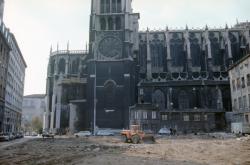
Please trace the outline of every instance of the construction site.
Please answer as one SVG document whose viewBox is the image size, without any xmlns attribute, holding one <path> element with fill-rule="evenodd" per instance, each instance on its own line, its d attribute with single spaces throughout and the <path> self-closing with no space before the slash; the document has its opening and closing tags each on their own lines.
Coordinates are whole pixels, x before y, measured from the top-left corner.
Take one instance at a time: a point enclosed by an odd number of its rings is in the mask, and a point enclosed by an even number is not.
<svg viewBox="0 0 250 165">
<path fill-rule="evenodd" d="M 140 142 L 140 144 L 124 143 L 119 135 L 111 136 L 94 136 L 78 138 L 67 136 L 43 139 L 41 138 L 26 138 L 15 143 L 8 144 L 9 142 L 1 143 L 0 150 L 0 165 L 11 165 L 15 164 L 20 165 L 35 165 L 33 164 L 60 165 L 66 164 L 75 165 L 100 165 L 125 165 L 129 164 L 140 165 L 148 165 L 152 164 L 159 165 L 205 165 L 250 165 L 250 136 L 240 137 L 236 137 L 235 135 L 222 133 L 214 133 L 212 134 L 186 135 L 157 137 L 155 142 Z"/>
</svg>

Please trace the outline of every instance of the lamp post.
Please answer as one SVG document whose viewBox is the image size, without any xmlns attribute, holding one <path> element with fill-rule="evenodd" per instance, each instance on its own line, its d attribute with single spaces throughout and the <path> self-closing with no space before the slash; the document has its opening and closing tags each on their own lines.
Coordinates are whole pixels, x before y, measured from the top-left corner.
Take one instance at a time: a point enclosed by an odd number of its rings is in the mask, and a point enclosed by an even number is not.
<svg viewBox="0 0 250 165">
<path fill-rule="evenodd" d="M 97 104 L 96 95 L 96 61 L 94 61 L 94 76 L 95 74 L 94 79 L 94 108 L 93 123 L 93 134 L 95 137 L 96 133 L 96 102 Z"/>
</svg>

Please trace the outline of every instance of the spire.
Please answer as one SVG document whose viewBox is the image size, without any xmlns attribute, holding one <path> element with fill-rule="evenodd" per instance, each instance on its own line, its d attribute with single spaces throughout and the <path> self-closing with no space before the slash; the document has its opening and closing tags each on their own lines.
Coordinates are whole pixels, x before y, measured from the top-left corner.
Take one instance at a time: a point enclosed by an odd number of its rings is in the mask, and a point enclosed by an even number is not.
<svg viewBox="0 0 250 165">
<path fill-rule="evenodd" d="M 67 51 L 69 51 L 69 40 L 67 43 Z"/>
<path fill-rule="evenodd" d="M 205 30 L 208 30 L 208 25 L 206 23 Z"/>
<path fill-rule="evenodd" d="M 239 23 L 238 18 L 236 18 L 236 25 L 240 24 Z"/>
<path fill-rule="evenodd" d="M 52 54 L 53 50 L 52 46 L 51 44 L 50 51 L 50 56 Z"/>
<path fill-rule="evenodd" d="M 59 51 L 59 44 L 57 42 L 57 51 Z"/>
<path fill-rule="evenodd" d="M 167 32 L 169 29 L 167 24 L 166 29 Z"/>
<path fill-rule="evenodd" d="M 186 28 L 184 29 L 188 30 L 188 25 L 186 23 Z"/>
<path fill-rule="evenodd" d="M 226 22 L 225 26 L 225 29 L 228 29 L 228 24 Z"/>
</svg>

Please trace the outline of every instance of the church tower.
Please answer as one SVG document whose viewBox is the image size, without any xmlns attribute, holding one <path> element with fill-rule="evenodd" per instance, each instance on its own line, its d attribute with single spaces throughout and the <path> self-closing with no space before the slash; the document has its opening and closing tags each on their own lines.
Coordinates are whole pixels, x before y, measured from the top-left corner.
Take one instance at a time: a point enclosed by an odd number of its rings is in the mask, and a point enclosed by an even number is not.
<svg viewBox="0 0 250 165">
<path fill-rule="evenodd" d="M 134 59 L 138 50 L 138 24 L 139 14 L 132 12 L 131 4 L 133 0 L 92 0 L 90 22 L 90 41 L 88 70 L 89 74 L 88 85 L 88 91 L 89 113 L 91 120 L 90 122 L 93 129 L 94 122 L 98 127 L 109 128 L 124 128 L 129 126 L 129 107 L 134 105 L 135 81 L 135 64 Z"/>
</svg>

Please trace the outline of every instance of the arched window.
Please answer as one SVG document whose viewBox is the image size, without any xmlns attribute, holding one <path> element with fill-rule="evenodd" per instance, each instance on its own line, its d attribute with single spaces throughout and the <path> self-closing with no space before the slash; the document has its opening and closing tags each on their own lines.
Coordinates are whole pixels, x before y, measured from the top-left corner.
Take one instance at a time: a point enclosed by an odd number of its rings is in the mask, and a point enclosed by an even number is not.
<svg viewBox="0 0 250 165">
<path fill-rule="evenodd" d="M 106 13 L 110 13 L 110 0 L 106 0 Z"/>
<path fill-rule="evenodd" d="M 65 66 L 66 64 L 65 59 L 61 58 L 63 59 L 60 59 L 58 68 L 59 70 L 59 75 L 60 73 L 64 74 L 65 72 Z"/>
<path fill-rule="evenodd" d="M 51 62 L 50 69 L 50 73 L 53 74 L 54 74 L 55 60 L 52 60 Z"/>
<path fill-rule="evenodd" d="M 120 13 L 122 8 L 121 4 L 121 0 L 117 0 L 117 13 Z"/>
<path fill-rule="evenodd" d="M 165 97 L 164 93 L 160 90 L 159 89 L 155 91 L 152 96 L 152 103 L 162 111 L 163 110 L 165 110 Z"/>
<path fill-rule="evenodd" d="M 112 17 L 109 17 L 108 20 L 108 30 L 113 30 L 113 21 Z"/>
<path fill-rule="evenodd" d="M 112 12 L 115 13 L 116 13 L 116 0 L 112 0 Z"/>
<path fill-rule="evenodd" d="M 183 39 L 177 34 L 179 33 L 174 33 L 172 39 L 170 41 L 170 47 L 171 57 L 173 60 L 173 61 L 172 65 L 175 66 L 180 67 L 184 66 L 185 58 L 184 50 L 183 47 L 184 49 L 184 44 Z"/>
<path fill-rule="evenodd" d="M 189 108 L 189 98 L 186 92 L 185 91 L 181 91 L 179 94 L 178 98 L 179 104 L 178 102 L 179 106 L 179 109 L 182 109 L 180 110 L 185 109 Z"/>
<path fill-rule="evenodd" d="M 104 101 L 105 106 L 103 106 L 107 109 L 113 109 L 114 107 L 115 100 L 116 90 L 116 84 L 112 81 L 108 81 L 105 85 L 104 89 L 105 93 L 104 95 L 105 103 Z"/>
<path fill-rule="evenodd" d="M 77 74 L 79 70 L 79 58 L 77 59 L 72 62 L 72 65 L 71 70 L 72 74 Z"/>
<path fill-rule="evenodd" d="M 120 17 L 116 17 L 116 30 L 120 30 L 121 28 L 121 18 Z"/>
<path fill-rule="evenodd" d="M 101 8 L 101 13 L 104 13 L 105 11 L 105 0 L 101 0 L 101 6 L 100 4 Z"/>
<path fill-rule="evenodd" d="M 192 62 L 192 66 L 195 67 L 200 67 L 201 65 L 201 58 L 202 52 L 199 42 L 198 37 L 197 39 L 194 33 L 190 33 L 190 39 L 189 37 L 190 44 L 191 54 Z"/>
<path fill-rule="evenodd" d="M 163 61 L 164 51 L 164 47 L 162 43 L 159 41 L 156 40 L 152 41 L 152 43 L 150 49 L 151 47 L 151 53 L 152 67 L 152 71 L 155 72 L 160 72 L 163 70 L 161 69 L 163 66 Z"/>
<path fill-rule="evenodd" d="M 211 44 L 211 48 L 212 60 L 214 66 L 221 66 L 223 62 L 223 54 L 221 54 L 220 45 L 219 39 L 218 36 L 217 38 L 218 34 L 217 32 L 210 32 L 209 35 L 209 39 Z"/>
<path fill-rule="evenodd" d="M 100 22 L 101 30 L 106 30 L 106 22 L 105 18 L 101 18 Z"/>
<path fill-rule="evenodd" d="M 241 57 L 240 49 L 240 45 L 237 39 L 238 33 L 231 33 L 233 32 L 229 33 L 229 37 L 231 44 L 231 48 L 233 59 L 234 62 L 238 61 Z"/>
</svg>

